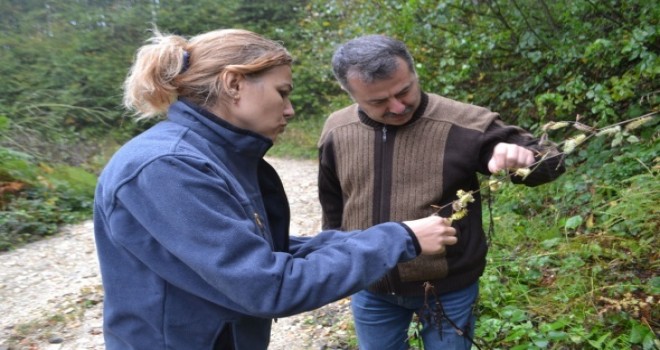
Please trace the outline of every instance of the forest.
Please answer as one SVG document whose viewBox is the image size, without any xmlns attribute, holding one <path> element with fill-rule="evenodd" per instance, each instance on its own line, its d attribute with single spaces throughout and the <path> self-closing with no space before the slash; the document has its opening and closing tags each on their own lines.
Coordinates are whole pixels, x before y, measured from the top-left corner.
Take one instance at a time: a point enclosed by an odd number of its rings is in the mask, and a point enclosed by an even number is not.
<svg viewBox="0 0 660 350">
<path fill-rule="evenodd" d="M 95 179 L 115 149 L 154 122 L 137 122 L 121 107 L 122 85 L 135 54 L 154 28 L 187 37 L 218 28 L 245 28 L 282 42 L 294 56 L 292 101 L 297 115 L 268 156 L 314 159 L 320 130 L 329 113 L 352 102 L 335 81 L 329 64 L 335 46 L 362 34 L 384 33 L 404 41 L 411 50 L 423 90 L 497 111 L 505 121 L 521 126 L 560 145 L 568 171 L 557 181 L 534 189 L 507 185 L 485 193 L 484 223 L 491 231 L 488 265 L 482 279 L 475 349 L 659 349 L 660 315 L 659 177 L 660 43 L 660 6 L 653 0 L 285 0 L 196 0 L 0 0 L 0 167 L 0 253 L 58 233 L 60 226 L 91 219 Z M 346 349 L 356 349 L 354 340 L 346 342 Z M 416 331 L 409 330 L 415 347 Z"/>
</svg>

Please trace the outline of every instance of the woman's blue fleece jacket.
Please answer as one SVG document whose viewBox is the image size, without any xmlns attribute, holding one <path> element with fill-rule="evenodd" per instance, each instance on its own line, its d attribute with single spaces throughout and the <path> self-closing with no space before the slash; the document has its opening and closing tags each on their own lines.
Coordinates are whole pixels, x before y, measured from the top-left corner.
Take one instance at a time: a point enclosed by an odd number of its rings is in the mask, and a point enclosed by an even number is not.
<svg viewBox="0 0 660 350">
<path fill-rule="evenodd" d="M 399 222 L 382 224 L 366 230 L 349 232 L 325 231 L 311 238 L 289 237 L 289 207 L 279 176 L 262 158 L 272 144 L 270 140 L 249 131 L 237 128 L 189 103 L 178 101 L 170 107 L 168 118 L 131 140 L 114 155 L 100 176 L 95 197 L 94 228 L 105 294 L 104 305 L 104 333 L 107 349 L 212 349 L 229 347 L 236 349 L 267 349 L 272 318 L 286 316 L 316 308 L 356 292 L 375 282 L 399 262 L 415 258 L 418 253 L 408 228 Z"/>
</svg>

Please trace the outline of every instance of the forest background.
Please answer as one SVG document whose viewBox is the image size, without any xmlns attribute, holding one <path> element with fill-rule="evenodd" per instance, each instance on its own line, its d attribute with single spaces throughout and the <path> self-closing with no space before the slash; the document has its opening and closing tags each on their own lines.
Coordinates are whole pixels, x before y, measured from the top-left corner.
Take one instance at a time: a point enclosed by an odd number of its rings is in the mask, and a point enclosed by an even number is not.
<svg viewBox="0 0 660 350">
<path fill-rule="evenodd" d="M 487 269 L 483 277 L 475 349 L 658 349 L 660 283 L 658 237 L 660 193 L 659 185 L 658 126 L 660 58 L 659 7 L 653 0 L 471 0 L 379 0 L 253 0 L 197 1 L 167 0 L 0 0 L 0 250 L 9 250 L 55 233 L 61 225 L 90 219 L 96 177 L 112 153 L 125 141 L 151 124 L 134 122 L 121 107 L 121 86 L 137 48 L 143 44 L 154 24 L 162 31 L 188 36 L 219 28 L 241 27 L 283 42 L 295 57 L 293 101 L 296 117 L 269 156 L 314 158 L 320 129 L 328 113 L 351 102 L 334 81 L 329 63 L 335 45 L 361 34 L 382 33 L 403 40 L 411 49 L 423 89 L 499 112 L 506 122 L 518 124 L 561 145 L 569 170 L 556 182 L 532 189 L 506 186 L 494 193 L 483 191 L 490 203 L 483 220 L 493 230 Z M 549 122 L 569 122 L 566 128 L 549 127 Z M 418 346 L 415 327 L 410 330 L 413 345 Z M 345 345 L 355 349 L 354 341 Z"/>
</svg>

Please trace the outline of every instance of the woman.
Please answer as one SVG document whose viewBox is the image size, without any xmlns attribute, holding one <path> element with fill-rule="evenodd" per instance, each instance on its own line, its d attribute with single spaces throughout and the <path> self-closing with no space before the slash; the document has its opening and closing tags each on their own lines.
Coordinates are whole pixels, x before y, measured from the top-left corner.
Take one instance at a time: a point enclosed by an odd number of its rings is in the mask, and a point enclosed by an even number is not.
<svg viewBox="0 0 660 350">
<path fill-rule="evenodd" d="M 95 233 L 105 292 L 104 309 L 104 331 L 107 349 L 267 349 L 272 319 L 310 310 L 354 293 L 380 278 L 398 262 L 413 259 L 419 254 L 434 254 L 456 241 L 455 232 L 443 218 L 435 217 L 401 223 L 387 223 L 362 231 L 345 232 L 325 231 L 313 238 L 289 237 L 289 207 L 280 178 L 262 158 L 295 113 L 288 96 L 293 88 L 291 73 L 291 56 L 284 47 L 249 31 L 232 29 L 209 32 L 187 40 L 180 36 L 156 34 L 139 51 L 125 83 L 125 105 L 143 119 L 167 113 L 167 118 L 127 143 L 114 155 L 100 176 L 95 199 Z"/>
</svg>

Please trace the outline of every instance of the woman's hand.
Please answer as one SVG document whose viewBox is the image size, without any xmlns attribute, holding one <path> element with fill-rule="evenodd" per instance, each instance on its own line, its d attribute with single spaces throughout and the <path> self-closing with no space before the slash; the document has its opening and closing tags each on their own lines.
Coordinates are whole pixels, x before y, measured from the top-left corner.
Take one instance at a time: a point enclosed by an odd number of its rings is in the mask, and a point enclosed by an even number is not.
<svg viewBox="0 0 660 350">
<path fill-rule="evenodd" d="M 417 238 L 422 250 L 421 254 L 427 255 L 440 254 L 445 250 L 445 246 L 457 243 L 456 231 L 451 225 L 450 220 L 435 215 L 424 218 L 410 221 L 402 222 L 409 227 L 414 233 Z"/>
</svg>

